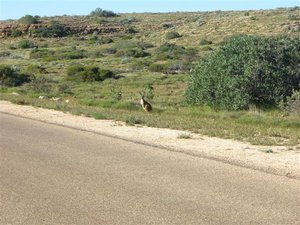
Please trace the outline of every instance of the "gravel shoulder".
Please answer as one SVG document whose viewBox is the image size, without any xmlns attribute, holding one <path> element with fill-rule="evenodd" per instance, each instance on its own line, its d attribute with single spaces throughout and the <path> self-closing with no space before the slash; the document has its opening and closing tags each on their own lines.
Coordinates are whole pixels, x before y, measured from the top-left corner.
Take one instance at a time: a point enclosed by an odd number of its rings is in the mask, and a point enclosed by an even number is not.
<svg viewBox="0 0 300 225">
<path fill-rule="evenodd" d="M 156 128 L 141 126 L 129 126 L 122 122 L 109 120 L 97 120 L 93 118 L 72 115 L 58 111 L 28 106 L 15 105 L 6 101 L 0 101 L 0 113 L 4 113 L 36 120 L 91 132 L 99 133 L 99 134 L 153 146 L 166 150 L 180 152 L 198 157 L 202 157 L 224 162 L 230 164 L 254 169 L 278 175 L 286 176 L 291 178 L 300 179 L 300 150 L 292 150 L 285 146 L 258 146 L 243 142 L 233 140 L 210 137 L 178 130 Z M 189 137 L 186 139 L 180 137 L 180 136 Z"/>
</svg>

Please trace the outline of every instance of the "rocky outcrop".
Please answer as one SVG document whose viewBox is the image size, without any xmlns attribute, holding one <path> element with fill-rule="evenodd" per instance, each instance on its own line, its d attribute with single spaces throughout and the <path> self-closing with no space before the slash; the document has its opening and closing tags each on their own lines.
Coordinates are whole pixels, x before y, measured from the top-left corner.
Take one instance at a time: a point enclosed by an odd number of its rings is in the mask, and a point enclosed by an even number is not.
<svg viewBox="0 0 300 225">
<path fill-rule="evenodd" d="M 78 22 L 78 24 L 77 21 L 73 23 L 68 22 L 67 24 L 61 23 L 69 32 L 70 34 L 87 35 L 95 33 L 99 34 L 122 33 L 129 33 L 131 29 L 125 26 L 120 23 L 114 23 L 94 24 L 90 24 L 86 22 Z M 0 23 L 0 38 L 3 38 L 11 36 L 14 32 L 18 32 L 22 35 L 29 35 L 34 36 L 34 30 L 35 30 L 41 27 L 46 27 L 50 26 L 50 23 L 46 21 L 42 21 L 41 23 L 35 24 L 26 25 L 14 22 L 10 23 Z"/>
</svg>

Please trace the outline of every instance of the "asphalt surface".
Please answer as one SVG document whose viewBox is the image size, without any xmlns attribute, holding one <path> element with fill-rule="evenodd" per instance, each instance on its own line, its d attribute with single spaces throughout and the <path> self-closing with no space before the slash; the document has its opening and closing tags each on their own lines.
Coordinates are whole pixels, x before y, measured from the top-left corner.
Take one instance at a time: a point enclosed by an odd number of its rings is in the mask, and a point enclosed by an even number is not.
<svg viewBox="0 0 300 225">
<path fill-rule="evenodd" d="M 283 224 L 295 225 L 300 224 L 300 181 L 227 164 L 211 160 L 200 158 L 103 136 L 96 134 L 44 123 L 0 113 L 0 224 L 6 225 L 10 224 L 15 225 L 74 224 L 78 225 L 97 224 L 194 224 L 204 225 L 209 224 L 231 225 L 256 224 Z"/>
</svg>

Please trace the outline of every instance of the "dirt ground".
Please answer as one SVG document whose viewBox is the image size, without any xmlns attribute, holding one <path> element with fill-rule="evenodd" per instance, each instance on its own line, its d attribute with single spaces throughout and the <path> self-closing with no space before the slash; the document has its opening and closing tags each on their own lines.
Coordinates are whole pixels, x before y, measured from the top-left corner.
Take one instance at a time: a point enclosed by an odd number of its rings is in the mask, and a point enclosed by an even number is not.
<svg viewBox="0 0 300 225">
<path fill-rule="evenodd" d="M 99 120 L 82 116 L 77 116 L 57 111 L 29 106 L 15 105 L 6 101 L 0 101 L 0 112 L 28 118 L 45 122 L 101 134 L 157 147 L 167 151 L 175 151 L 181 154 L 188 154 L 197 157 L 202 157 L 216 160 L 235 165 L 254 169 L 278 175 L 287 176 L 293 178 L 300 179 L 300 154 L 299 147 L 291 149 L 285 146 L 257 146 L 247 143 L 233 140 L 210 137 L 178 130 L 156 128 L 141 126 L 129 126 L 122 122 L 109 120 Z M 1 125 L 1 114 L 0 116 L 0 127 Z M 180 137 L 189 137 L 185 139 Z"/>
</svg>

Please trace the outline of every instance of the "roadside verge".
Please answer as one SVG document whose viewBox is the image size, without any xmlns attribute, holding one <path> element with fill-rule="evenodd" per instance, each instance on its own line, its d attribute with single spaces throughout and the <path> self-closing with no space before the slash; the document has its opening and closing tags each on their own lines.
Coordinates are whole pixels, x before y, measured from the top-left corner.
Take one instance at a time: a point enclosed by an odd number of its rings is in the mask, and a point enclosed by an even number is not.
<svg viewBox="0 0 300 225">
<path fill-rule="evenodd" d="M 244 142 L 205 136 L 184 131 L 168 129 L 147 127 L 143 126 L 129 126 L 122 122 L 109 120 L 97 120 L 93 118 L 73 115 L 57 111 L 29 106 L 15 105 L 6 101 L 0 101 L 0 113 L 4 113 L 8 114 L 40 121 L 90 132 L 92 132 L 107 136 L 161 148 L 170 151 L 179 152 L 184 154 L 211 159 L 238 166 L 249 168 L 296 179 L 300 179 L 300 151 L 290 150 L 285 146 L 256 146 Z M 1 123 L 1 114 L 0 116 L 0 125 Z"/>
</svg>

